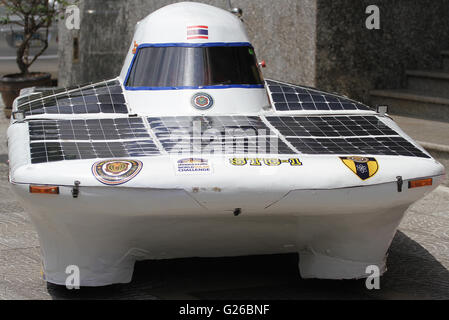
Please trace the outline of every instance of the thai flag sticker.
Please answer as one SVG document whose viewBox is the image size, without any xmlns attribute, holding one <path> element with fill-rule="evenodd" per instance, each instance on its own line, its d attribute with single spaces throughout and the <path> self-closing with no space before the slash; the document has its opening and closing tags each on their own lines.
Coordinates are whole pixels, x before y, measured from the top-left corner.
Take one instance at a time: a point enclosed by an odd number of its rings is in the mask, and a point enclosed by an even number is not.
<svg viewBox="0 0 449 320">
<path fill-rule="evenodd" d="M 209 39 L 208 34 L 208 26 L 205 26 L 199 25 L 197 26 L 188 26 L 187 29 L 187 40 L 202 39 Z"/>
</svg>

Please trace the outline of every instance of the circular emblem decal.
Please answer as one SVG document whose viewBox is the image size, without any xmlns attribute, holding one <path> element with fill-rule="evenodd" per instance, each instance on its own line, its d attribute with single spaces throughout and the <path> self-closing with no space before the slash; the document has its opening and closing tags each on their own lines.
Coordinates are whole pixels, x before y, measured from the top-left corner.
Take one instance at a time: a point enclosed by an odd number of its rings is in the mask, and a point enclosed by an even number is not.
<svg viewBox="0 0 449 320">
<path fill-rule="evenodd" d="M 92 171 L 97 180 L 104 184 L 109 185 L 120 185 L 125 183 L 129 181 L 135 177 L 141 170 L 143 166 L 143 162 L 136 160 L 103 160 L 95 163 L 92 168 Z"/>
<path fill-rule="evenodd" d="M 209 109 L 213 106 L 214 102 L 213 98 L 208 94 L 206 93 L 196 93 L 192 98 L 191 102 L 193 106 L 197 109 L 201 110 L 205 110 Z"/>
</svg>

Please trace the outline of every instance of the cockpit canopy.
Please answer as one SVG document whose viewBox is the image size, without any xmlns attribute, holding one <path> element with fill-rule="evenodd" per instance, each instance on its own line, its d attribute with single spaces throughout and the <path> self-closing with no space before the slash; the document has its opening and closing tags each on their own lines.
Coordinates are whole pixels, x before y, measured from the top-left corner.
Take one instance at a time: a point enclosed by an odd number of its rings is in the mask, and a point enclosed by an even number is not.
<svg viewBox="0 0 449 320">
<path fill-rule="evenodd" d="M 194 45 L 196 44 L 181 44 L 143 45 L 138 48 L 125 81 L 126 89 L 145 89 L 202 88 L 238 87 L 263 87 L 263 79 L 258 65 L 253 47 L 248 43 L 239 44 L 233 43 Z"/>
</svg>

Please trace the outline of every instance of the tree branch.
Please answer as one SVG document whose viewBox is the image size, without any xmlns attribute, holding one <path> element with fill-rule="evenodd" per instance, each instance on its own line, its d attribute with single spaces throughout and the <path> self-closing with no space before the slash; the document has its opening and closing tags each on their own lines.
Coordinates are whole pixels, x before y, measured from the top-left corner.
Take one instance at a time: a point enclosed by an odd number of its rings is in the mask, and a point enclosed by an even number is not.
<svg viewBox="0 0 449 320">
<path fill-rule="evenodd" d="M 49 25 L 48 27 L 47 25 L 46 30 L 45 40 L 41 40 L 44 44 L 43 48 L 37 53 L 31 61 L 30 63 L 29 61 L 28 67 L 29 67 L 36 61 L 39 56 L 41 56 L 48 47 L 48 41 L 49 29 Z"/>
<path fill-rule="evenodd" d="M 45 51 L 49 46 L 48 42 L 49 30 L 54 20 L 60 12 L 64 12 L 65 8 L 69 5 L 69 2 L 65 0 L 55 0 L 51 2 L 48 0 L 0 0 L 0 4 L 2 4 L 7 8 L 8 12 L 6 16 L 7 23 L 18 25 L 22 27 L 23 31 L 23 39 L 17 49 L 17 55 L 16 60 L 22 74 L 27 74 L 29 68 Z M 43 45 L 43 46 L 35 56 L 30 61 L 30 47 L 33 37 L 43 28 L 45 28 L 45 39 L 39 39 Z M 10 21 L 10 16 L 16 16 L 21 19 L 18 21 Z"/>
</svg>

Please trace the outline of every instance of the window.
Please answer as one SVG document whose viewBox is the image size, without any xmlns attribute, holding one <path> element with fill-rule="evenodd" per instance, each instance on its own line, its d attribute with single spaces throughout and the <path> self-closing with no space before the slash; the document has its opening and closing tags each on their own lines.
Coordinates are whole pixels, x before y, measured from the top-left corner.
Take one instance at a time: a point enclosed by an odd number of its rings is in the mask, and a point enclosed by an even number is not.
<svg viewBox="0 0 449 320">
<path fill-rule="evenodd" d="M 142 47 L 138 51 L 126 82 L 126 87 L 137 88 L 186 88 L 193 87 L 243 85 L 254 86 L 263 86 L 262 79 L 253 48 L 249 46 L 227 46 L 205 47 L 188 47 L 174 46 L 172 47 Z"/>
</svg>

